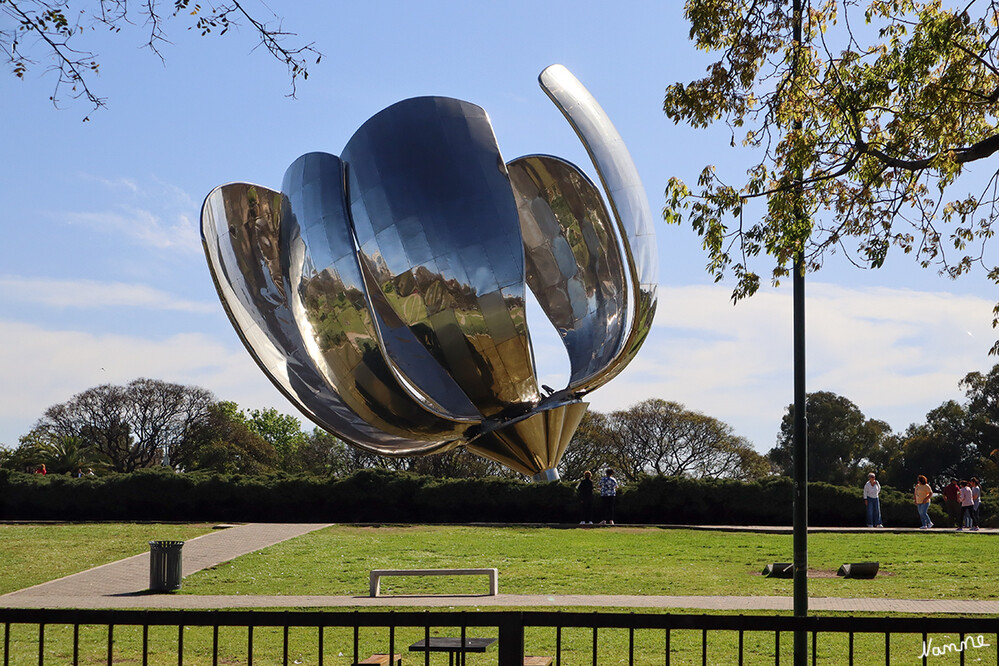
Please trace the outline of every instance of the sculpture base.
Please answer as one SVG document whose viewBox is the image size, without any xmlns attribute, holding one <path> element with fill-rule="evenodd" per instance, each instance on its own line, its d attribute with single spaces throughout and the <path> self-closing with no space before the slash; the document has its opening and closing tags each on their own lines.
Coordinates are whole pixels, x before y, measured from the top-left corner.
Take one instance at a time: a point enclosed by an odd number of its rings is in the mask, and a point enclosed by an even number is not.
<svg viewBox="0 0 999 666">
<path fill-rule="evenodd" d="M 551 468 L 538 473 L 532 476 L 532 481 L 537 482 L 543 482 L 560 481 L 560 476 L 557 469 Z"/>
<path fill-rule="evenodd" d="M 466 447 L 473 453 L 507 466 L 538 481 L 555 481 L 559 479 L 556 467 L 564 451 L 587 409 L 588 403 L 578 402 L 564 403 L 501 424 L 494 429 L 475 438 Z"/>
</svg>

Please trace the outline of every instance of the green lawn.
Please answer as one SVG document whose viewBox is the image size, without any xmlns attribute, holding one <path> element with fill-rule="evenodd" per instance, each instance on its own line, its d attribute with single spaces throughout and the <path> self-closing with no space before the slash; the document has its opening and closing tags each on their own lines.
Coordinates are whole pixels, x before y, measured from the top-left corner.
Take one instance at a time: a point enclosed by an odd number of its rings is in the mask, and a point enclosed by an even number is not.
<svg viewBox="0 0 999 666">
<path fill-rule="evenodd" d="M 103 564 L 148 551 L 149 540 L 185 540 L 211 531 L 211 524 L 149 524 L 127 523 L 95 523 L 91 524 L 0 524 L 0 595 L 75 573 Z"/>
<path fill-rule="evenodd" d="M 499 567 L 501 592 L 535 594 L 791 595 L 791 581 L 766 579 L 758 574 L 765 563 L 790 560 L 792 536 L 646 528 L 569 529 L 449 527 L 336 527 L 306 535 L 185 578 L 181 594 L 306 594 L 367 595 L 368 572 L 374 568 Z M 841 563 L 878 559 L 883 573 L 873 581 L 814 578 L 808 583 L 811 596 L 999 599 L 999 575 L 994 571 L 999 539 L 991 534 L 930 533 L 813 534 L 809 536 L 810 566 L 829 577 Z M 7 592 L 144 551 L 150 539 L 189 539 L 210 529 L 210 525 L 88 524 L 84 525 L 0 525 L 0 591 Z M 485 593 L 485 578 L 383 578 L 383 592 Z M 16 624 L 10 628 L 10 663 L 36 663 L 37 627 Z M 563 664 L 591 663 L 592 635 L 589 630 L 566 629 L 562 635 Z M 324 663 L 347 666 L 353 651 L 352 630 L 324 629 Z M 254 633 L 254 663 L 281 663 L 283 648 L 281 629 L 261 628 Z M 150 632 L 150 664 L 177 663 L 177 630 L 154 627 Z M 71 663 L 71 627 L 51 626 L 46 629 L 45 663 Z M 188 628 L 184 630 L 185 663 L 211 663 L 211 628 Z M 293 629 L 288 636 L 291 663 L 317 664 L 316 629 Z M 627 663 L 628 631 L 607 629 L 600 632 L 599 663 Z M 105 663 L 106 628 L 82 626 L 80 664 Z M 224 628 L 220 631 L 220 663 L 246 663 L 246 629 Z M 663 632 L 644 630 L 635 633 L 636 664 L 663 663 Z M 700 663 L 700 632 L 678 631 L 671 636 L 672 663 Z M 115 663 L 137 663 L 142 631 L 124 625 L 115 630 Z M 746 663 L 773 663 L 773 636 L 746 634 Z M 737 635 L 723 632 L 711 635 L 708 663 L 733 663 Z M 884 658 L 883 636 L 857 634 L 854 647 L 859 663 L 873 663 Z M 893 636 L 892 663 L 918 663 L 921 636 Z M 848 647 L 847 636 L 826 636 L 819 642 L 818 663 L 839 664 Z M 554 654 L 553 631 L 531 628 L 524 635 L 528 654 Z M 359 640 L 362 656 L 387 649 L 387 630 L 363 629 Z M 422 657 L 408 652 L 408 644 L 422 637 L 422 629 L 398 629 L 395 645 L 407 664 L 422 663 Z M 469 657 L 470 666 L 496 664 L 495 646 L 489 654 Z M 967 655 L 973 661 L 995 659 L 994 645 Z M 790 660 L 791 636 L 781 636 L 782 663 Z M 457 635 L 454 628 L 436 628 L 434 635 Z M 938 636 L 937 643 L 960 641 L 959 637 Z"/>
<path fill-rule="evenodd" d="M 425 568 L 498 567 L 501 593 L 550 594 L 713 595 L 791 595 L 791 581 L 766 578 L 758 574 L 766 563 L 791 560 L 792 536 L 783 535 L 644 528 L 569 529 L 430 526 L 412 527 L 336 527 L 320 530 L 185 578 L 182 594 L 367 595 L 369 570 L 379 568 Z M 809 536 L 809 566 L 818 576 L 809 580 L 810 596 L 855 597 L 999 599 L 999 576 L 993 564 L 999 560 L 999 539 L 990 534 L 900 533 L 813 534 Z M 424 578 L 383 578 L 382 593 L 444 592 L 484 593 L 488 588 L 484 577 Z M 841 563 L 879 560 L 882 571 L 875 580 L 844 580 L 833 575 Z"/>
<path fill-rule="evenodd" d="M 502 593 L 545 594 L 725 595 L 791 595 L 791 580 L 769 579 L 758 575 L 766 563 L 791 560 L 791 535 L 783 535 L 643 528 L 567 529 L 430 526 L 412 527 L 359 527 L 337 526 L 300 537 L 185 578 L 181 594 L 366 595 L 369 570 L 376 568 L 498 567 Z M 896 534 L 890 533 L 812 534 L 809 538 L 810 567 L 817 576 L 808 581 L 811 596 L 999 599 L 999 575 L 992 564 L 999 560 L 999 538 L 993 535 L 944 532 Z M 188 539 L 211 530 L 209 524 L 26 524 L 0 525 L 0 595 L 145 551 L 151 539 Z M 384 593 L 442 592 L 485 593 L 485 577 L 388 578 L 381 581 Z M 882 571 L 875 580 L 843 580 L 832 575 L 841 563 L 878 560 Z"/>
</svg>

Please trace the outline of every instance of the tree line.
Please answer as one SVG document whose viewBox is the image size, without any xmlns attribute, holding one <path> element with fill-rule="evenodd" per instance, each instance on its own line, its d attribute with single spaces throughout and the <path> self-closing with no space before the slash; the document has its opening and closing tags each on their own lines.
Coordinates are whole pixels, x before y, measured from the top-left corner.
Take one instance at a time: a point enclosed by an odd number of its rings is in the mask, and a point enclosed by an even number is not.
<svg viewBox="0 0 999 666">
<path fill-rule="evenodd" d="M 459 448 L 433 456 L 393 458 L 366 453 L 318 427 L 306 431 L 298 419 L 273 409 L 245 410 L 230 401 L 219 401 L 205 388 L 142 378 L 123 385 L 104 384 L 81 392 L 66 402 L 49 407 L 15 449 L 0 449 L 0 467 L 31 472 L 43 463 L 49 473 L 72 474 L 79 470 L 126 473 L 154 466 L 168 466 L 178 471 L 210 471 L 227 474 L 264 474 L 278 471 L 342 477 L 361 469 L 378 468 L 452 478 L 495 476 L 517 478 L 520 474 Z M 770 464 L 727 424 L 669 401 L 651 398 L 628 409 L 607 414 L 588 412 L 558 469 L 563 478 L 576 479 L 587 469 L 617 468 L 624 479 L 633 480 L 642 475 L 688 476 L 747 480 L 770 475 Z"/>
<path fill-rule="evenodd" d="M 29 472 L 44 464 L 49 473 L 69 474 L 88 469 L 101 473 L 125 473 L 163 465 L 180 472 L 208 471 L 226 474 L 254 475 L 281 472 L 342 478 L 362 469 L 377 468 L 451 478 L 520 477 L 517 473 L 459 448 L 433 456 L 392 458 L 365 453 L 321 428 L 303 429 L 301 420 L 273 409 L 243 410 L 235 402 L 218 400 L 205 388 L 142 378 L 123 385 L 106 384 L 83 391 L 64 403 L 50 406 L 14 449 L 0 448 L 0 467 Z M 971 372 L 960 381 L 964 402 L 949 400 L 927 414 L 926 423 L 914 424 L 895 434 L 886 422 L 866 417 L 850 399 L 825 391 L 807 394 L 809 480 L 849 486 L 861 484 L 869 470 L 877 471 L 884 485 L 909 489 L 917 474 L 925 474 L 937 488 L 950 477 L 991 479 L 999 470 L 999 368 L 998 364 L 988 373 Z M 626 482 L 649 476 L 754 480 L 791 473 L 793 405 L 786 407 L 775 447 L 763 456 L 724 422 L 671 401 L 651 397 L 629 408 L 608 413 L 587 412 L 558 467 L 563 479 L 579 479 L 585 471 L 613 467 Z"/>
<path fill-rule="evenodd" d="M 866 417 L 856 405 L 844 397 L 828 392 L 809 393 L 806 401 L 809 479 L 841 485 L 862 485 L 868 471 L 878 472 L 882 484 L 900 488 L 910 489 L 920 473 L 926 476 L 935 490 L 944 486 L 950 478 L 967 479 L 974 476 L 987 481 L 999 477 L 999 365 L 995 365 L 988 373 L 970 372 L 958 383 L 965 396 L 964 402 L 949 400 L 927 413 L 925 422 L 908 426 L 903 432 L 894 433 L 887 423 Z M 778 473 L 789 475 L 792 468 L 791 443 L 794 406 L 789 406 L 782 422 L 777 444 L 767 455 Z"/>
</svg>

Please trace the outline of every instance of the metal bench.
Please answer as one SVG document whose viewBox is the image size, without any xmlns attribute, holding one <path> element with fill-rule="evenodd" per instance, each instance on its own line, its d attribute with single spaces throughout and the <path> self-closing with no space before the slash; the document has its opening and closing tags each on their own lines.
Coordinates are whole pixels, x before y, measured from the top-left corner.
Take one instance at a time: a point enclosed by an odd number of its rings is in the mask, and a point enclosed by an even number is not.
<svg viewBox="0 0 999 666">
<path fill-rule="evenodd" d="M 498 594 L 498 568 L 471 568 L 469 569 L 379 569 L 370 571 L 369 588 L 369 596 L 374 597 L 380 596 L 380 578 L 386 576 L 450 576 L 473 575 L 485 575 L 489 577 L 489 595 L 494 596 Z"/>
</svg>

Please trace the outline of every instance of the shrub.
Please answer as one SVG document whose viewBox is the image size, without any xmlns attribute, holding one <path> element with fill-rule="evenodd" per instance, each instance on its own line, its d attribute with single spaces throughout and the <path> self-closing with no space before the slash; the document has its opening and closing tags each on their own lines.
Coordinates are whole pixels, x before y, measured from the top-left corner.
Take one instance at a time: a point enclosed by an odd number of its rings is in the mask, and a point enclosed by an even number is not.
<svg viewBox="0 0 999 666">
<path fill-rule="evenodd" d="M 201 472 L 178 474 L 164 468 L 150 468 L 130 473 L 77 479 L 0 470 L 0 518 L 11 520 L 149 520 L 278 522 L 561 523 L 578 521 L 578 503 L 573 483 L 531 483 L 502 478 L 443 479 L 378 469 L 366 469 L 341 479 L 279 473 L 255 476 Z M 650 476 L 622 486 L 617 502 L 617 519 L 621 523 L 722 525 L 790 525 L 792 521 L 793 482 L 785 476 L 746 482 L 727 479 L 700 479 Z M 861 489 L 814 482 L 808 485 L 809 524 L 815 526 L 863 526 L 865 518 Z M 910 492 L 884 488 L 881 495 L 883 520 L 886 525 L 918 527 L 918 517 Z M 996 523 L 995 494 L 983 496 L 982 518 L 985 524 Z M 941 526 L 948 523 L 941 505 L 931 505 L 931 519 Z"/>
</svg>

